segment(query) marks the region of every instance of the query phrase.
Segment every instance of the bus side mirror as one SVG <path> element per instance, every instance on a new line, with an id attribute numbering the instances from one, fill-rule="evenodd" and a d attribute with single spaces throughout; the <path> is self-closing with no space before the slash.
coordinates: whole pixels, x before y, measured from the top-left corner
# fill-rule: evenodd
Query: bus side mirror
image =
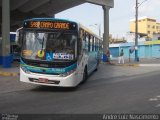
<path id="1" fill-rule="evenodd" d="M 22 33 L 23 35 L 23 30 L 24 29 L 20 28 L 18 30 L 17 28 L 16 35 L 16 43 L 21 47 L 23 42 L 23 38 Z"/>

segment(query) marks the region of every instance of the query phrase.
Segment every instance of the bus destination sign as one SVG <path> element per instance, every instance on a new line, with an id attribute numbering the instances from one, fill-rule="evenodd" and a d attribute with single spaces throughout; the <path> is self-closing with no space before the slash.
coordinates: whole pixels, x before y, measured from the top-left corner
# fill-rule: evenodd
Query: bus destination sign
<path id="1" fill-rule="evenodd" d="M 75 29 L 76 28 L 76 24 L 74 23 L 57 21 L 28 21 L 24 23 L 24 27 L 29 28 L 38 28 L 53 29 L 64 29 L 68 30 Z"/>

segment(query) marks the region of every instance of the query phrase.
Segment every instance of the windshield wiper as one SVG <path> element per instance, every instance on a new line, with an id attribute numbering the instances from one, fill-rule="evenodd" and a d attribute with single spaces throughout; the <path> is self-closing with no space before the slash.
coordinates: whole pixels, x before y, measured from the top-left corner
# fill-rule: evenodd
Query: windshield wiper
<path id="1" fill-rule="evenodd" d="M 42 47 L 40 53 L 41 55 L 42 53 L 42 52 L 44 44 L 44 37 L 43 35 Z"/>

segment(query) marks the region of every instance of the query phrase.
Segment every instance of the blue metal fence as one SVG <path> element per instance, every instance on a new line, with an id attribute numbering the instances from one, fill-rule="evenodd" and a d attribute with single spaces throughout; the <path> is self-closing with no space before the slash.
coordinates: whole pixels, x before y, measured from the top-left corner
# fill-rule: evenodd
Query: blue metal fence
<path id="1" fill-rule="evenodd" d="M 148 43 L 150 44 L 144 42 L 140 43 L 139 42 L 138 50 L 138 54 L 139 58 L 160 58 L 160 46 L 159 42 L 160 42 L 159 40 L 157 44 L 156 42 L 154 43 L 150 42 L 152 43 Z M 113 57 L 118 57 L 119 55 L 119 54 L 121 47 L 124 51 L 124 56 L 125 58 L 129 58 L 129 49 L 133 46 L 135 45 L 132 43 L 123 43 L 121 44 L 117 44 L 115 47 L 115 44 L 113 48 L 113 46 L 110 46 L 110 51 Z M 134 52 L 130 54 L 130 57 L 133 58 L 135 57 L 135 52 Z"/>

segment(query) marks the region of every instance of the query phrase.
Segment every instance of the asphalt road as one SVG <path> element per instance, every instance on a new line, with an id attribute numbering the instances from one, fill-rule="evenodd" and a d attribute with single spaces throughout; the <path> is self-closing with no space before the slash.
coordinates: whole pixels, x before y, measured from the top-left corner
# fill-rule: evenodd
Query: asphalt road
<path id="1" fill-rule="evenodd" d="M 81 85 L 76 89 L 73 90 L 62 88 L 45 87 L 35 86 L 13 81 L 13 86 L 18 85 L 17 89 L 13 91 L 7 91 L 7 89 L 13 87 L 9 85 L 3 89 L 3 91 L 0 91 L 0 113 L 14 113 L 23 114 L 23 113 L 27 114 L 31 113 L 34 114 L 41 113 L 45 114 L 52 113 L 50 114 L 57 113 L 75 113 L 73 114 L 80 113 L 121 113 L 160 113 L 160 78 L 159 71 L 155 72 L 140 75 L 124 76 L 118 78 L 118 77 L 107 79 L 103 78 L 93 80 L 90 78 L 85 84 Z M 94 73 L 95 77 L 99 73 Z M 2 84 L 7 84 L 7 79 L 6 81 Z M 14 77 L 11 79 L 19 79 Z M 8 80 L 10 79 L 8 76 Z"/>

